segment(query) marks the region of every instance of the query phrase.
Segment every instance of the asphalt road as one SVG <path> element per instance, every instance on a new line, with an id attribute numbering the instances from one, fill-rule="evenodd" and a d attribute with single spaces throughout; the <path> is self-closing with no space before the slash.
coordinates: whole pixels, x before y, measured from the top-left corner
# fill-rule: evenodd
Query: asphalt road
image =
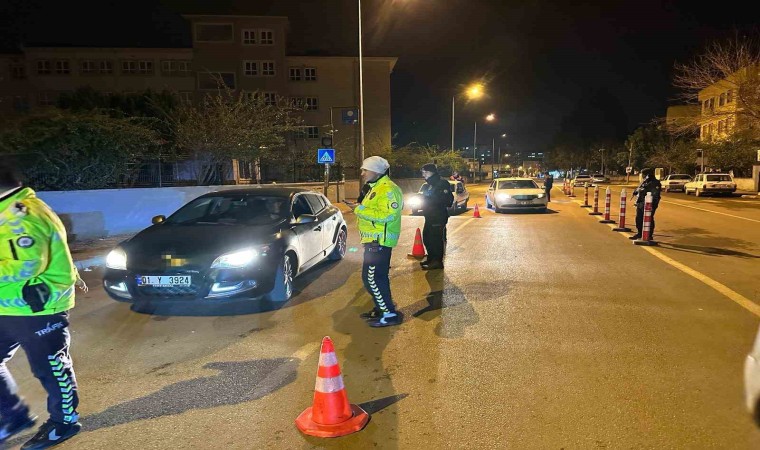
<path id="1" fill-rule="evenodd" d="M 482 219 L 473 219 L 471 210 L 450 220 L 446 270 L 425 273 L 406 254 L 411 250 L 415 229 L 424 223 L 421 217 L 404 217 L 401 241 L 394 254 L 391 273 L 394 298 L 408 319 L 399 327 L 369 329 L 357 315 L 371 306 L 360 280 L 361 252 L 349 252 L 344 261 L 322 265 L 297 280 L 298 296 L 282 307 L 262 304 L 257 313 L 234 316 L 171 316 L 139 314 L 107 298 L 99 286 L 98 271 L 84 273 L 92 291 L 80 297 L 73 313 L 73 354 L 82 396 L 80 408 L 85 431 L 60 449 L 361 448 L 407 449 L 474 448 L 760 448 L 760 434 L 743 407 L 742 364 L 758 329 L 760 275 L 760 202 L 741 199 L 698 199 L 667 193 L 656 215 L 658 248 L 641 248 L 630 241 L 555 189 L 550 214 L 497 214 L 481 209 Z M 312 402 L 320 339 L 325 335 L 333 337 L 350 399 L 373 414 L 369 425 L 359 433 L 333 440 L 304 437 L 294 426 L 295 417 Z M 44 397 L 20 352 L 10 366 L 35 411 L 44 413 Z M 471 207 L 477 199 L 482 209 L 484 186 L 473 186 Z M 350 247 L 359 248 L 356 228 L 351 227 Z"/>

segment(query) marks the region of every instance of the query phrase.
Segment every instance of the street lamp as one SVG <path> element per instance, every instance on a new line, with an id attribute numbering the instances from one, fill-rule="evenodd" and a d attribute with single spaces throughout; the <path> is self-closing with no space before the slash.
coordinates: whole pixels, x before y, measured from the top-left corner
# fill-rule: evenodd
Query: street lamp
<path id="1" fill-rule="evenodd" d="M 497 169 L 500 173 L 501 165 L 501 161 L 500 148 L 499 146 L 498 155 L 496 156 L 496 160 L 498 163 L 498 169 Z M 493 157 L 496 152 L 496 149 L 494 148 L 492 152 L 492 167 L 494 163 Z M 507 133 L 503 133 L 502 135 L 501 133 L 501 138 L 504 139 L 507 137 Z M 495 138 L 493 143 L 494 147 L 495 147 Z"/>
<path id="2" fill-rule="evenodd" d="M 601 154 L 601 173 L 604 177 L 605 173 L 605 162 L 604 157 L 605 159 L 604 149 L 602 148 L 598 150 Z"/>
<path id="3" fill-rule="evenodd" d="M 361 0 L 358 0 L 358 44 L 359 52 L 358 50 L 359 58 L 359 96 L 360 136 L 360 151 L 359 164 L 361 165 L 364 159 L 365 151 L 365 139 L 364 116 L 364 106 L 363 83 L 363 62 L 362 39 L 362 15 Z"/>
<path id="4" fill-rule="evenodd" d="M 484 94 L 484 86 L 480 83 L 473 83 L 465 90 L 465 94 L 469 100 L 476 100 L 481 98 Z M 455 102 L 456 96 L 452 96 L 452 111 L 451 134 L 451 149 L 454 150 L 455 148 Z"/>
<path id="5" fill-rule="evenodd" d="M 477 142 L 477 120 L 475 120 L 474 123 L 474 128 L 473 161 L 473 169 L 475 169 L 475 162 L 477 158 L 476 154 Z M 485 119 L 490 122 L 494 121 L 496 118 L 495 114 L 492 113 L 487 115 Z M 478 172 L 480 168 L 478 165 Z M 481 177 L 481 182 L 482 180 L 482 175 Z M 474 181 L 474 177 L 473 175 L 473 179 Z"/>

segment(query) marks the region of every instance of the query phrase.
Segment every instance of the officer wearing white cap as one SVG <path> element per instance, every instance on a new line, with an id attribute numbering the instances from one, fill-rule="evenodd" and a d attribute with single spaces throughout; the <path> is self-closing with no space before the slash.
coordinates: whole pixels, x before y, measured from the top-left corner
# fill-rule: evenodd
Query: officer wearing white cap
<path id="1" fill-rule="evenodd" d="M 389 179 L 388 173 L 390 165 L 383 157 L 373 156 L 364 160 L 361 167 L 363 179 L 366 183 L 359 200 L 360 205 L 353 210 L 358 220 L 358 226 L 364 251 L 362 276 L 365 288 L 374 300 L 374 309 L 361 315 L 373 327 L 382 327 L 400 324 L 404 320 L 401 312 L 397 311 L 392 300 L 389 278 L 389 272 L 392 248 L 396 246 L 400 235 L 403 198 L 401 189 Z"/>

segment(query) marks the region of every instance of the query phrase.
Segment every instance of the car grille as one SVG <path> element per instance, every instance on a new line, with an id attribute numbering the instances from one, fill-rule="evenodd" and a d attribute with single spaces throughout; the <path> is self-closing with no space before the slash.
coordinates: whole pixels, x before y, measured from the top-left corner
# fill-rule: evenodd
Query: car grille
<path id="1" fill-rule="evenodd" d="M 516 195 L 512 196 L 513 199 L 521 201 L 532 200 L 533 200 L 539 197 L 536 195 Z"/>
<path id="2" fill-rule="evenodd" d="M 140 286 L 136 288 L 139 297 L 154 298 L 181 298 L 185 297 L 189 298 L 193 298 L 199 295 L 200 286 L 193 285 L 185 287 L 181 286 L 167 287 L 145 286 Z"/>

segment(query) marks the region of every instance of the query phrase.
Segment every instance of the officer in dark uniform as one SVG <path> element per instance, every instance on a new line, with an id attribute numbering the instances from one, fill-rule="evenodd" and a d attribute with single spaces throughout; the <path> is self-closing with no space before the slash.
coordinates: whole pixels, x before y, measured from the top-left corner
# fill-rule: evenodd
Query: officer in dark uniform
<path id="1" fill-rule="evenodd" d="M 547 198 L 547 202 L 551 202 L 551 191 L 553 187 L 553 184 L 554 180 L 552 176 L 549 172 L 545 172 L 545 176 L 544 183 L 545 191 Z"/>
<path id="2" fill-rule="evenodd" d="M 632 240 L 641 239 L 643 231 L 643 224 L 645 201 L 647 193 L 652 193 L 652 199 L 651 223 L 650 234 L 650 239 L 653 239 L 655 227 L 655 215 L 661 196 L 661 182 L 655 177 L 653 169 L 649 168 L 645 168 L 641 172 L 643 180 L 637 189 L 633 192 L 632 197 L 636 197 L 636 220 L 637 234 L 628 238 Z"/>
<path id="3" fill-rule="evenodd" d="M 450 183 L 439 176 L 436 164 L 425 164 L 420 171 L 427 182 L 422 191 L 423 199 L 423 213 L 425 220 L 423 231 L 423 241 L 428 255 L 427 260 L 420 263 L 424 270 L 444 269 L 443 263 L 446 241 L 446 225 L 448 221 L 448 209 L 454 201 Z"/>

